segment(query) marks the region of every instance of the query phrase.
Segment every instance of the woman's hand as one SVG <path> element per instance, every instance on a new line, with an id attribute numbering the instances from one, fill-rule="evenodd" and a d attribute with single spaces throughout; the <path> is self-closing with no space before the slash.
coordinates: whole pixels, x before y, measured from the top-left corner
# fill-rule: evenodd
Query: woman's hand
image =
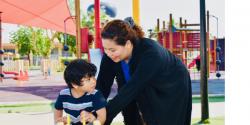
<path id="1" fill-rule="evenodd" d="M 91 123 L 96 120 L 96 117 L 90 112 L 85 111 L 81 111 L 81 115 L 80 113 L 81 117 L 81 121 L 82 123 L 85 122 L 90 122 Z"/>

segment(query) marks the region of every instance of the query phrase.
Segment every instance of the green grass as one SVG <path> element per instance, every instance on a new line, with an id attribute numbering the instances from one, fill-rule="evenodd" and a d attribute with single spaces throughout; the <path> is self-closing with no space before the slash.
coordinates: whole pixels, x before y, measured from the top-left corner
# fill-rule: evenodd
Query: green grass
<path id="1" fill-rule="evenodd" d="M 54 106 L 53 107 L 54 103 L 47 102 L 49 103 L 38 103 L 24 104 L 20 104 L 4 105 L 0 105 L 0 113 L 12 113 L 10 112 L 14 113 L 18 112 L 20 113 L 35 112 L 33 113 L 38 112 L 47 112 L 52 111 Z M 224 95 L 220 96 L 213 96 L 209 97 L 209 102 L 224 102 L 225 100 L 225 99 Z M 192 100 L 193 103 L 200 103 L 200 97 L 193 97 Z"/>
<path id="2" fill-rule="evenodd" d="M 211 102 L 225 102 L 225 96 L 223 95 L 219 96 L 209 96 L 208 101 Z M 200 97 L 192 97 L 192 103 L 200 103 L 201 101 L 200 102 Z"/>
<path id="3" fill-rule="evenodd" d="M 225 120 L 224 122 L 225 118 L 223 117 L 213 117 L 215 118 L 211 118 L 207 121 L 209 121 L 209 124 L 202 124 L 205 125 L 224 125 L 225 124 Z M 202 119 L 198 118 L 194 118 L 196 119 L 192 119 L 192 125 L 202 125 L 198 123 L 200 122 L 199 121 Z"/>
<path id="4" fill-rule="evenodd" d="M 22 113 L 33 112 L 31 113 L 40 112 L 49 112 L 53 110 L 53 105 L 55 104 L 51 103 L 38 103 L 34 104 L 21 104 L 5 105 L 0 105 L 0 113 Z"/>

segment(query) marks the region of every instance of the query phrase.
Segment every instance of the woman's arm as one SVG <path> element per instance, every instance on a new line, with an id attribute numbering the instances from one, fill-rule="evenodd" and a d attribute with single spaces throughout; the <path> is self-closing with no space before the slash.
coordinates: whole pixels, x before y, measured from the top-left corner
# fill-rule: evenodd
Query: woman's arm
<path id="1" fill-rule="evenodd" d="M 97 80 L 97 84 L 96 89 L 97 89 L 102 92 L 102 93 L 106 100 L 107 99 L 109 95 L 111 90 L 111 86 L 113 85 L 115 75 L 115 71 L 114 68 L 115 64 L 105 53 L 102 58 L 102 59 L 99 72 Z"/>
<path id="2" fill-rule="evenodd" d="M 137 67 L 135 70 L 135 71 L 126 85 L 121 88 L 119 92 L 113 99 L 109 101 L 107 107 L 106 106 L 107 112 L 107 118 L 105 124 L 110 124 L 110 123 L 115 116 L 127 105 L 133 100 L 134 100 L 137 95 L 141 92 L 153 78 L 157 76 L 157 72 L 158 73 L 161 71 L 164 61 L 163 61 L 161 56 L 155 52 L 151 51 L 147 51 L 149 52 L 145 52 L 143 57 L 141 58 L 137 65 Z"/>

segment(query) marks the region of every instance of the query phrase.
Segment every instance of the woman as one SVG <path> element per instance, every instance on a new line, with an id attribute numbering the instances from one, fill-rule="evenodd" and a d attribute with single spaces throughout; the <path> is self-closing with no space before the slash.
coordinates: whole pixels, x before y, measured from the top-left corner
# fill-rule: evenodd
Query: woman
<path id="1" fill-rule="evenodd" d="M 143 33 L 140 27 L 135 24 L 131 17 L 124 20 L 114 20 L 105 25 L 101 34 L 105 55 L 103 56 L 98 77 L 97 88 L 103 93 L 106 98 L 109 94 L 112 85 L 115 75 L 118 82 L 120 78 L 116 76 L 122 76 L 126 82 L 126 84 L 119 88 L 118 94 L 113 99 L 108 102 L 107 109 L 107 118 L 106 123 L 107 125 L 111 123 L 113 118 L 122 110 L 126 108 L 129 104 L 133 103 L 138 106 L 144 120 L 147 125 L 190 125 L 192 104 L 191 91 L 191 83 L 189 74 L 184 64 L 177 57 L 161 46 L 155 41 L 143 37 Z"/>

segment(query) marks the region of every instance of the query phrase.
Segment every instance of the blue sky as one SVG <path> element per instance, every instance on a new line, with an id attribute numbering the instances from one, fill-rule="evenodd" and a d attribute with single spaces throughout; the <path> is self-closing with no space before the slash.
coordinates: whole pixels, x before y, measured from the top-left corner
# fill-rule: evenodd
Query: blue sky
<path id="1" fill-rule="evenodd" d="M 169 19 L 169 14 L 172 13 L 174 19 L 177 24 L 179 21 L 179 17 L 186 19 L 188 23 L 199 23 L 199 1 L 201 0 L 152 0 L 140 0 L 140 15 L 141 25 L 144 31 L 147 31 L 147 29 L 155 27 L 157 18 L 159 18 L 161 22 L 160 25 L 162 28 L 162 22 L 163 20 L 168 21 Z M 218 22 L 219 28 L 218 33 L 220 38 L 225 36 L 225 0 L 206 0 L 206 9 L 210 11 L 210 15 L 211 14 L 217 17 L 218 17 L 219 21 Z M 125 17 L 132 16 L 132 0 L 101 0 L 101 1 L 109 3 L 117 8 L 117 14 L 116 18 L 120 19 L 124 19 Z M 9 32 L 17 30 L 15 25 L 11 25 L 3 24 L 3 41 L 6 42 L 10 40 L 8 40 L 9 34 Z M 215 36 L 217 32 L 216 28 L 216 22 L 215 18 L 210 18 L 210 33 Z M 94 2 L 94 0 L 81 0 L 81 8 L 84 12 L 88 6 Z"/>

